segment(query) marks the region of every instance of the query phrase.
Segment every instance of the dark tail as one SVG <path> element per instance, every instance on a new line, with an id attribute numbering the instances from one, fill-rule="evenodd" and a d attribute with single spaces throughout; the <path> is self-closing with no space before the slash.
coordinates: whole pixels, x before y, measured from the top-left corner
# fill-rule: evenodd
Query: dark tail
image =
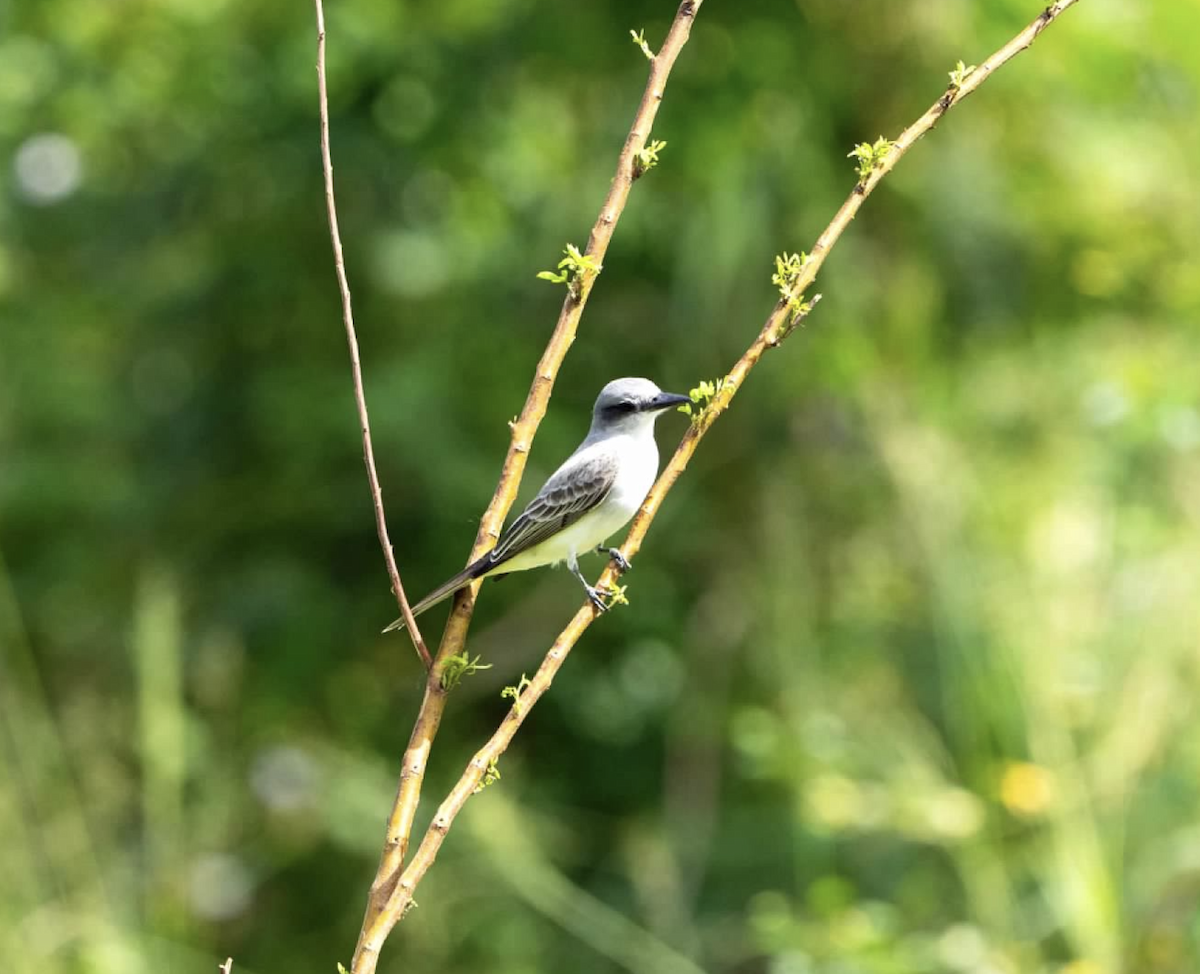
<path id="1" fill-rule="evenodd" d="M 489 553 L 485 555 L 448 580 L 411 607 L 414 618 L 429 609 L 447 599 L 476 579 L 480 577 L 493 567 Z M 381 632 L 402 631 L 407 627 L 402 616 L 384 628 Z"/>

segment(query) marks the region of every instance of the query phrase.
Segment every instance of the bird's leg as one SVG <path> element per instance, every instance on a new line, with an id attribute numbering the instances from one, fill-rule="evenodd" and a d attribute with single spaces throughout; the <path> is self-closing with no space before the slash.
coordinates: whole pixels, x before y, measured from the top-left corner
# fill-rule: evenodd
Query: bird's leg
<path id="1" fill-rule="evenodd" d="M 623 574 L 631 569 L 632 565 L 624 556 L 618 548 L 614 547 L 607 547 L 603 545 L 598 545 L 595 550 L 599 553 L 608 555 L 615 563 L 619 572 Z"/>
<path id="2" fill-rule="evenodd" d="M 589 600 L 599 612 L 607 611 L 608 606 L 596 588 L 589 584 L 579 568 L 576 557 L 573 553 L 568 559 L 567 563 L 569 569 L 582 584 Z"/>

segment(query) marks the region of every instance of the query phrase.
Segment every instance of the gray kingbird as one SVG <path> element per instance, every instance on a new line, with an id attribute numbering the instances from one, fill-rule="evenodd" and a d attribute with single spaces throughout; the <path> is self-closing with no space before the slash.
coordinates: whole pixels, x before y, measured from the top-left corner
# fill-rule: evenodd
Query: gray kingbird
<path id="1" fill-rule="evenodd" d="M 691 402 L 688 396 L 662 392 L 652 381 L 642 378 L 621 378 L 606 384 L 597 398 L 588 435 L 501 536 L 491 550 L 411 607 L 415 617 L 480 578 L 510 573 L 565 561 L 571 571 L 580 581 L 593 605 L 601 612 L 608 607 L 597 590 L 586 581 L 578 566 L 578 555 L 594 549 L 609 554 L 623 572 L 630 566 L 617 549 L 604 547 L 603 542 L 629 521 L 643 503 L 658 473 L 659 456 L 654 434 L 655 421 L 668 408 Z M 404 629 L 403 617 L 385 627 L 384 632 Z"/>

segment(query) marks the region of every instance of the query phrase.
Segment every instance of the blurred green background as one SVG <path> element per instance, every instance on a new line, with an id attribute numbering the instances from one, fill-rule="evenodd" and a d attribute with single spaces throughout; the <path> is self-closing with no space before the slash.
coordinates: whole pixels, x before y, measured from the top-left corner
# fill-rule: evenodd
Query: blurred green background
<path id="1" fill-rule="evenodd" d="M 1084 0 L 920 142 L 873 196 L 827 263 L 810 323 L 761 364 L 669 498 L 629 579 L 631 603 L 590 630 L 500 765 L 504 779 L 469 804 L 384 954 L 381 971 L 610 974 L 1098 974 L 1200 971 L 1200 307 L 1197 89 L 1200 4 Z M 6 0 L 0 3 L 0 954 L 13 972 L 209 972 L 229 953 L 238 972 L 329 972 L 349 961 L 422 681 L 409 644 L 378 632 L 394 615 L 364 477 L 320 184 L 312 6 L 251 0 Z M 391 534 L 410 594 L 417 597 L 463 564 L 563 291 L 536 279 L 594 220 L 647 74 L 629 28 L 661 42 L 674 2 L 328 0 L 329 66 L 340 208 Z M 531 457 L 523 500 L 583 434 L 593 396 L 610 377 L 641 374 L 679 391 L 726 372 L 773 305 L 772 255 L 809 246 L 853 185 L 852 144 L 897 133 L 938 97 L 956 60 L 979 62 L 1039 12 L 1029 0 L 708 0 L 672 77 L 654 136 L 668 141 L 660 167 L 636 185 Z M 434 751 L 419 826 L 506 710 L 499 691 L 532 670 L 581 597 L 567 572 L 540 572 L 485 586 L 470 646 L 494 665 L 456 690 Z M 658 427 L 665 453 L 687 422 L 670 415 Z"/>

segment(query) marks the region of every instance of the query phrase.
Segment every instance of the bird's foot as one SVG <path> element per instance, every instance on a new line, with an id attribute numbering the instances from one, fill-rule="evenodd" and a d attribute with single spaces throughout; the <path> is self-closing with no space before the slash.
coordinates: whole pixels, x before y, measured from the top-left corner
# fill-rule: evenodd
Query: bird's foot
<path id="1" fill-rule="evenodd" d="M 618 570 L 622 574 L 631 570 L 632 566 L 618 548 L 614 547 L 608 547 L 600 545 L 596 547 L 597 552 L 608 555 L 615 564 Z"/>
<path id="2" fill-rule="evenodd" d="M 603 613 L 607 611 L 609 607 L 599 589 L 590 585 L 585 585 L 585 589 L 588 599 L 598 612 Z"/>

